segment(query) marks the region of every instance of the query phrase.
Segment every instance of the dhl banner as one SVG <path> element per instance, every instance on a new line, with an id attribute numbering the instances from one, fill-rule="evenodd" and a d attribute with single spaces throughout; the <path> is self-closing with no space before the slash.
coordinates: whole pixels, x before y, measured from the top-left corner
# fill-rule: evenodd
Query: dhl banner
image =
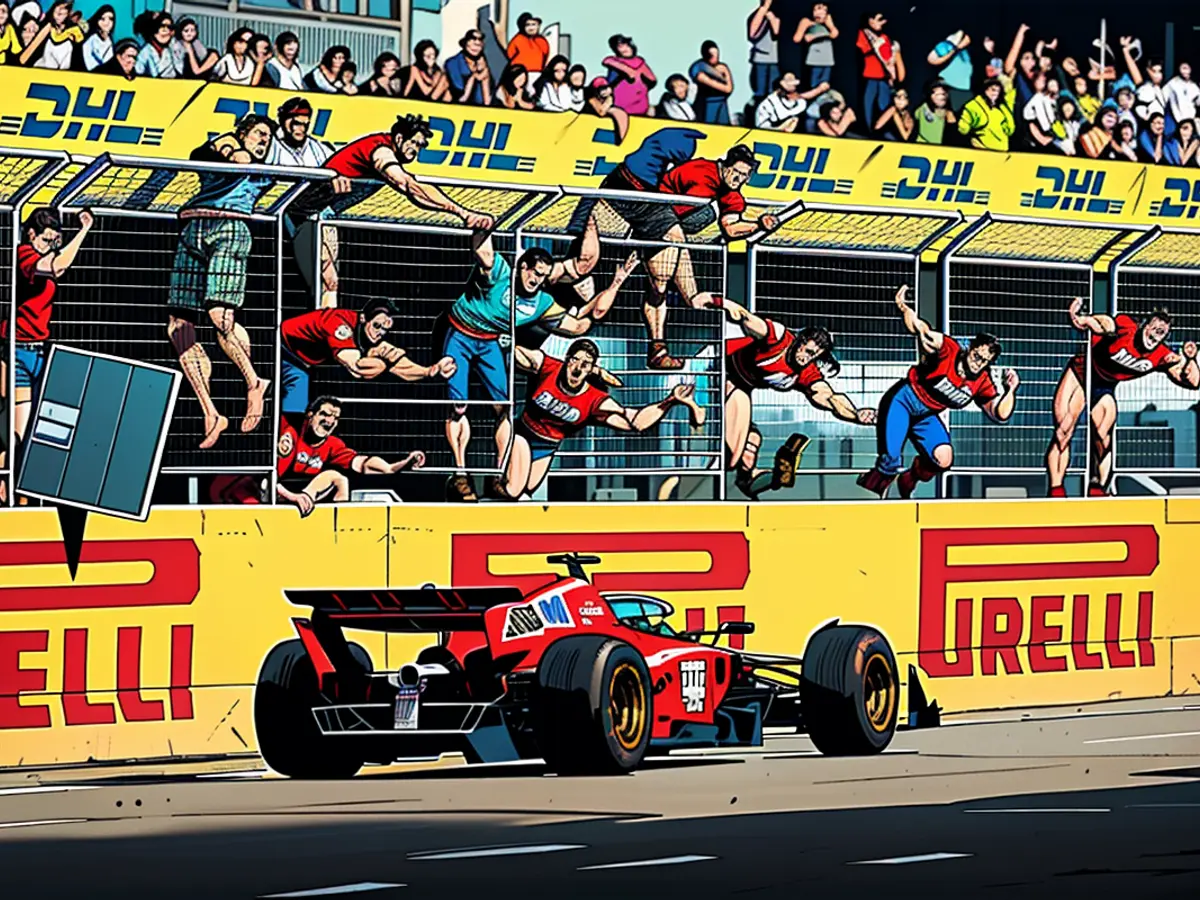
<path id="1" fill-rule="evenodd" d="M 90 519 L 77 579 L 68 577 L 56 516 L 48 511 L 13 511 L 0 517 L 0 767 L 254 752 L 253 687 L 260 662 L 275 642 L 295 636 L 289 619 L 310 613 L 285 601 L 283 588 L 541 585 L 552 575 L 546 555 L 568 551 L 599 555 L 598 588 L 656 594 L 675 606 L 674 626 L 695 629 L 732 619 L 755 621 L 755 633 L 730 639 L 749 651 L 800 654 L 811 631 L 833 618 L 878 626 L 896 649 L 904 678 L 913 664 L 926 694 L 949 712 L 1187 694 L 1200 691 L 1200 613 L 1190 572 L 1200 530 L 1200 500 L 1071 501 L 734 507 L 703 506 L 638 508 L 592 507 L 583 519 L 570 507 L 452 509 L 403 507 L 320 508 L 302 522 L 292 509 L 156 510 L 145 524 L 100 517 Z M 428 639 L 353 632 L 379 669 L 408 662 Z"/>
<path id="2" fill-rule="evenodd" d="M 704 134 L 697 153 L 715 159 L 739 141 L 752 145 L 762 165 L 746 194 L 760 200 L 962 212 L 967 218 L 985 213 L 1076 222 L 1149 226 L 1191 223 L 1200 211 L 1200 174 L 1164 166 L 1097 162 L 1024 153 L 996 153 L 910 144 L 818 137 L 636 118 L 619 147 L 611 121 L 587 115 L 523 112 L 318 93 L 307 95 L 314 108 L 313 133 L 336 146 L 371 132 L 387 131 L 399 112 L 417 112 L 430 119 L 436 135 L 418 164 L 424 174 L 475 180 L 550 186 L 596 187 L 607 173 L 657 128 L 688 127 Z M 132 81 L 75 73 L 6 68 L 0 71 L 0 95 L 7 97 L 0 119 L 0 146 L 62 150 L 85 156 L 108 152 L 151 157 L 184 158 L 209 136 L 226 131 L 247 111 L 271 115 L 290 94 L 276 90 L 147 78 Z"/>

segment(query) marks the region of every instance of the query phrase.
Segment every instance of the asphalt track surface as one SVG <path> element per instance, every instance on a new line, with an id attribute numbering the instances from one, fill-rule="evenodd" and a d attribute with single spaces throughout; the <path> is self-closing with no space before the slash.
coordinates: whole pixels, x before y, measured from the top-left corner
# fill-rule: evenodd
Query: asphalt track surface
<path id="1" fill-rule="evenodd" d="M 293 782 L 252 773 L 81 781 L 77 774 L 0 786 L 0 896 L 7 898 L 252 898 L 282 896 L 342 896 L 372 900 L 474 897 L 570 898 L 771 897 L 929 897 L 934 890 L 956 898 L 1200 898 L 1200 697 L 977 717 L 927 731 L 901 732 L 888 752 L 874 758 L 831 759 L 818 756 L 803 736 L 777 736 L 750 752 L 680 754 L 622 778 L 557 778 L 536 765 L 470 768 L 457 764 L 396 767 L 345 782 Z"/>

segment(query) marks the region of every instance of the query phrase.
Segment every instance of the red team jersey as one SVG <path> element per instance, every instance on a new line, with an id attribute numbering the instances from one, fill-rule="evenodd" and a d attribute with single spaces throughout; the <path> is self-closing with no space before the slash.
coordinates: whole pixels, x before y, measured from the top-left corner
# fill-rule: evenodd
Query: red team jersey
<path id="1" fill-rule="evenodd" d="M 921 401 L 932 410 L 939 413 L 947 409 L 963 409 L 973 401 L 980 407 L 999 396 L 999 392 L 989 372 L 985 372 L 975 378 L 959 375 L 957 363 L 960 357 L 964 357 L 963 365 L 964 371 L 966 351 L 950 335 L 945 335 L 939 351 L 911 369 L 908 374 L 908 382 Z"/>
<path id="2" fill-rule="evenodd" d="M 1091 335 L 1093 380 L 1106 384 L 1113 384 L 1138 378 L 1156 371 L 1165 371 L 1174 364 L 1169 361 L 1175 352 L 1163 342 L 1147 353 L 1139 347 L 1140 324 L 1129 315 L 1120 314 L 1114 317 L 1116 332 L 1110 335 Z M 1085 354 L 1081 352 L 1072 359 L 1071 365 L 1081 384 L 1085 384 Z"/>
<path id="3" fill-rule="evenodd" d="M 37 272 L 37 266 L 41 257 L 31 244 L 23 243 L 18 246 L 16 253 L 18 274 L 16 286 L 17 315 L 16 330 L 16 341 L 28 343 L 48 340 L 50 336 L 50 323 L 57 284 L 53 278 Z M 8 338 L 8 322 L 6 318 L 0 326 L 0 338 Z"/>
<path id="4" fill-rule="evenodd" d="M 358 454 L 347 446 L 341 439 L 333 434 L 317 445 L 311 444 L 291 426 L 281 422 L 280 441 L 281 449 L 290 445 L 290 450 L 287 454 L 277 453 L 277 476 L 281 478 L 288 476 L 311 478 L 320 473 L 327 464 L 338 468 L 349 469 L 353 461 Z"/>
<path id="5" fill-rule="evenodd" d="M 681 164 L 667 172 L 660 183 L 660 192 L 717 201 L 721 218 L 731 214 L 744 212 L 746 205 L 745 199 L 739 191 L 732 190 L 721 180 L 717 163 L 711 160 L 695 159 Z M 676 206 L 675 210 L 680 217 L 696 210 L 690 206 Z"/>
<path id="6" fill-rule="evenodd" d="M 281 327 L 281 343 L 307 366 L 317 366 L 332 362 L 338 352 L 344 349 L 356 349 L 355 331 L 359 315 L 352 310 L 338 309 L 320 309 L 285 320 Z"/>
<path id="7" fill-rule="evenodd" d="M 372 156 L 377 149 L 384 146 L 393 147 L 391 135 L 387 133 L 377 133 L 360 138 L 348 144 L 329 158 L 324 167 L 337 172 L 341 175 L 350 178 L 378 178 L 378 174 L 372 161 Z"/>
<path id="8" fill-rule="evenodd" d="M 825 379 L 816 363 L 809 363 L 798 371 L 793 367 L 791 356 L 797 337 L 778 322 L 765 319 L 769 334 L 763 339 L 744 337 L 728 341 L 726 350 L 727 376 L 736 386 L 749 393 L 756 389 L 771 389 L 782 392 L 799 390 L 807 394 L 813 385 Z"/>
<path id="9" fill-rule="evenodd" d="M 599 407 L 609 396 L 607 391 L 588 383 L 580 394 L 574 395 L 563 390 L 558 381 L 563 363 L 545 354 L 542 364 L 531 385 L 520 421 L 534 434 L 550 442 L 559 443 L 582 430 L 596 417 Z"/>

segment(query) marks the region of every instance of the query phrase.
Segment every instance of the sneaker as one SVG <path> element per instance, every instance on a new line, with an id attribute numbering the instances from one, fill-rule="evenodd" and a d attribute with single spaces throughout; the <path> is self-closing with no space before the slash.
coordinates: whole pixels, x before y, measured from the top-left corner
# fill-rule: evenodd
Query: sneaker
<path id="1" fill-rule="evenodd" d="M 1104 488 L 1094 484 L 1089 486 L 1088 493 L 1088 497 L 1104 497 L 1108 495 Z"/>
<path id="2" fill-rule="evenodd" d="M 487 495 L 490 499 L 502 501 L 509 501 L 513 499 L 507 492 L 504 481 L 501 476 L 489 476 L 487 484 Z"/>
<path id="3" fill-rule="evenodd" d="M 647 367 L 653 369 L 670 369 L 675 370 L 684 368 L 683 362 L 670 356 L 666 342 L 662 341 L 655 341 L 650 344 L 647 356 Z"/>
<path id="4" fill-rule="evenodd" d="M 899 475 L 896 481 L 898 495 L 902 499 L 910 499 L 915 490 L 917 485 L 916 477 L 909 470 Z"/>
<path id="5" fill-rule="evenodd" d="M 446 501 L 451 502 L 464 502 L 473 503 L 479 501 L 472 479 L 465 475 L 454 475 L 449 478 L 446 485 Z"/>
<path id="6" fill-rule="evenodd" d="M 1068 495 L 1065 486 L 1059 485 L 1061 486 L 1053 486 L 1049 488 L 1048 497 L 1055 498 L 1066 498 Z"/>
<path id="7" fill-rule="evenodd" d="M 787 440 L 777 451 L 775 455 L 774 476 L 774 489 L 791 488 L 795 483 L 797 470 L 803 453 L 810 441 L 807 436 L 800 434 L 793 434 Z"/>

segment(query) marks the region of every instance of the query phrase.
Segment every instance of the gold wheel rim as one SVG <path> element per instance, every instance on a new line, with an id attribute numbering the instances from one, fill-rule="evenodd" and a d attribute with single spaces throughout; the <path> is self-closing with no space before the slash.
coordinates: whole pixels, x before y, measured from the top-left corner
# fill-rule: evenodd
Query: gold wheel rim
<path id="1" fill-rule="evenodd" d="M 872 728 L 879 734 L 887 730 L 892 718 L 896 702 L 896 697 L 891 667 L 884 656 L 876 654 L 869 659 L 864 674 L 864 705 L 868 720 Z"/>
<path id="2" fill-rule="evenodd" d="M 645 734 L 647 709 L 646 694 L 640 673 L 632 664 L 623 662 L 617 665 L 610 679 L 609 700 L 609 712 L 614 736 L 621 748 L 631 752 L 637 749 Z"/>

